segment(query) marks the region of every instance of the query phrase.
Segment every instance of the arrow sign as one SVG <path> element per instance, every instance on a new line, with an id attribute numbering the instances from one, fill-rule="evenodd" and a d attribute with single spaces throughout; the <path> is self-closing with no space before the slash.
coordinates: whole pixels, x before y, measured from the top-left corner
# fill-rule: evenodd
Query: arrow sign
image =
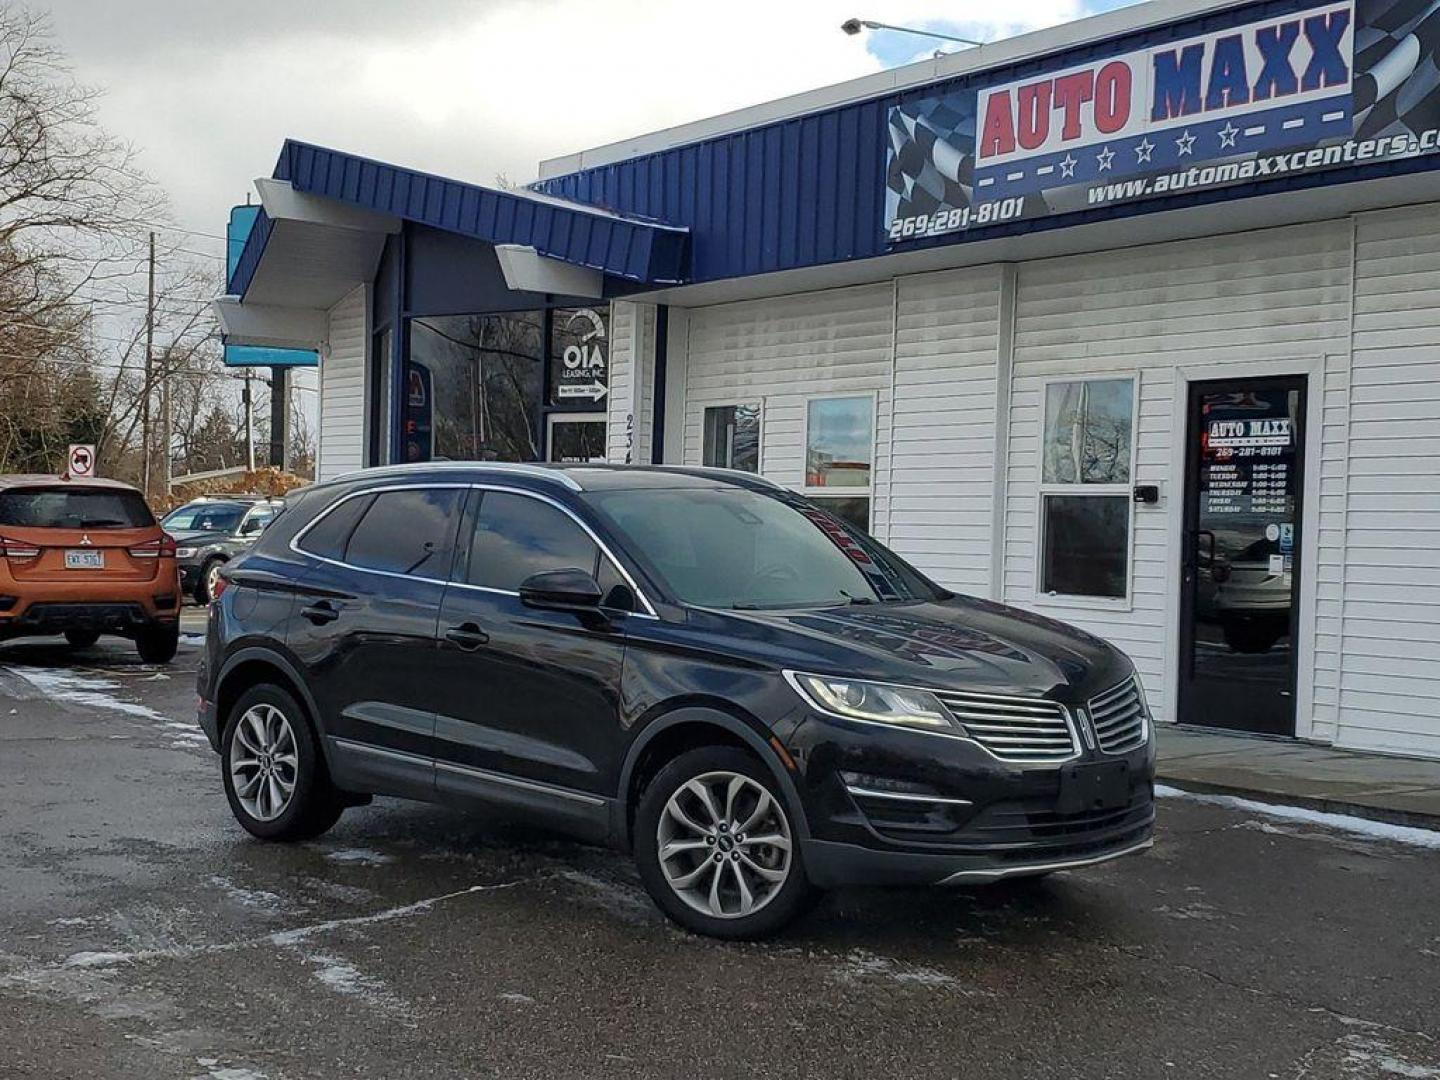
<path id="1" fill-rule="evenodd" d="M 558 389 L 558 397 L 563 398 L 587 398 L 597 402 L 603 399 L 608 393 L 608 389 L 604 384 L 597 381 L 593 383 L 580 385 L 561 385 Z"/>
<path id="2" fill-rule="evenodd" d="M 95 458 L 95 449 L 93 445 L 87 444 L 70 444 L 67 459 L 68 464 L 67 473 L 71 478 L 88 478 L 94 476 Z"/>

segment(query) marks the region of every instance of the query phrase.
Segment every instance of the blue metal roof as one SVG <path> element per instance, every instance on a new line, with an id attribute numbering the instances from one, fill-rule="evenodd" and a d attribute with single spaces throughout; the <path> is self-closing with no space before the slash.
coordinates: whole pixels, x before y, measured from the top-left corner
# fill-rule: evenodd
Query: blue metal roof
<path id="1" fill-rule="evenodd" d="M 618 213 L 531 191 L 505 191 L 457 181 L 289 139 L 285 141 L 273 178 L 288 181 L 296 190 L 493 243 L 529 245 L 541 254 L 629 281 L 653 285 L 674 284 L 686 280 L 688 231 L 629 213 Z M 262 211 L 241 254 L 228 286 L 230 294 L 243 296 L 255 272 L 273 225 Z"/>

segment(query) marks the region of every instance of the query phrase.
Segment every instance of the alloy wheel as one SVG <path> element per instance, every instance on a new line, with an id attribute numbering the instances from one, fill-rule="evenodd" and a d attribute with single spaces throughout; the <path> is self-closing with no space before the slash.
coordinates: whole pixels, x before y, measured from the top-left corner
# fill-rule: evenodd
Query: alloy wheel
<path id="1" fill-rule="evenodd" d="M 229 764 L 235 795 L 245 811 L 258 821 L 272 821 L 280 816 L 290 804 L 297 784 L 299 767 L 295 737 L 289 721 L 279 709 L 270 704 L 259 703 L 246 710 L 239 719 L 231 743 Z"/>
<path id="2" fill-rule="evenodd" d="M 692 909 L 714 918 L 737 919 L 756 914 L 778 895 L 790 874 L 792 863 L 792 838 L 789 822 L 782 806 L 761 783 L 747 776 L 726 770 L 702 774 L 684 783 L 669 797 L 656 829 L 659 864 L 669 887 Z"/>
<path id="3" fill-rule="evenodd" d="M 216 592 L 220 577 L 221 563 L 215 562 L 209 568 L 206 573 L 205 580 L 205 589 L 208 600 L 213 601 L 216 597 Z"/>

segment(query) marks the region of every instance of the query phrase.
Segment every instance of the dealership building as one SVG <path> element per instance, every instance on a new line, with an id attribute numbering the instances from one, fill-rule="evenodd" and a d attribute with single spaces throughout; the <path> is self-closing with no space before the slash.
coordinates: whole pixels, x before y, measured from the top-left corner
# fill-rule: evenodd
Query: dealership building
<path id="1" fill-rule="evenodd" d="M 1156 1 L 542 163 L 532 186 L 504 190 L 293 141 L 285 143 L 217 309 L 231 345 L 319 349 L 321 479 L 378 463 L 443 459 L 701 464 L 750 471 L 803 493 L 884 542 L 945 586 L 1079 625 L 1120 645 L 1135 661 L 1158 719 L 1440 758 L 1440 0 L 1273 0 L 1257 3 Z M 931 652 L 954 647 L 877 608 L 871 632 Z"/>

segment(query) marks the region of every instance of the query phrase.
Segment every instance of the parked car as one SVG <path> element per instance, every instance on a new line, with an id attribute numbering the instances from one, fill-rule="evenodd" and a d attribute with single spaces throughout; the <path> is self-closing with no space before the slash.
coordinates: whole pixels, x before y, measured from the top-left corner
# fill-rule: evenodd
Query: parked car
<path id="1" fill-rule="evenodd" d="M 213 598 L 220 568 L 248 549 L 284 505 L 281 501 L 258 496 L 242 495 L 200 497 L 174 510 L 164 518 L 162 524 L 177 541 L 177 561 L 180 568 L 183 592 L 200 604 L 207 604 Z"/>
<path id="2" fill-rule="evenodd" d="M 62 634 L 73 647 L 89 647 L 105 632 L 133 639 L 143 660 L 152 663 L 169 662 L 178 648 L 180 594 L 174 542 L 159 526 L 140 492 L 127 484 L 101 479 L 69 480 L 52 476 L 0 475 L 0 640 L 21 636 Z"/>
<path id="3" fill-rule="evenodd" d="M 228 584 L 212 609 L 199 679 L 200 722 L 222 761 L 223 786 L 235 818 L 254 835 L 278 841 L 313 837 L 333 825 L 345 808 L 379 794 L 506 810 L 633 853 L 646 889 L 669 917 L 692 930 L 730 939 L 768 935 L 801 912 L 820 888 L 857 884 L 986 882 L 1083 866 L 1140 851 L 1152 843 L 1154 751 L 1146 702 L 1130 660 L 1104 641 L 1046 618 L 944 591 L 878 543 L 802 498 L 757 477 L 720 470 L 434 463 L 372 470 L 301 491 L 249 552 L 222 573 Z"/>

